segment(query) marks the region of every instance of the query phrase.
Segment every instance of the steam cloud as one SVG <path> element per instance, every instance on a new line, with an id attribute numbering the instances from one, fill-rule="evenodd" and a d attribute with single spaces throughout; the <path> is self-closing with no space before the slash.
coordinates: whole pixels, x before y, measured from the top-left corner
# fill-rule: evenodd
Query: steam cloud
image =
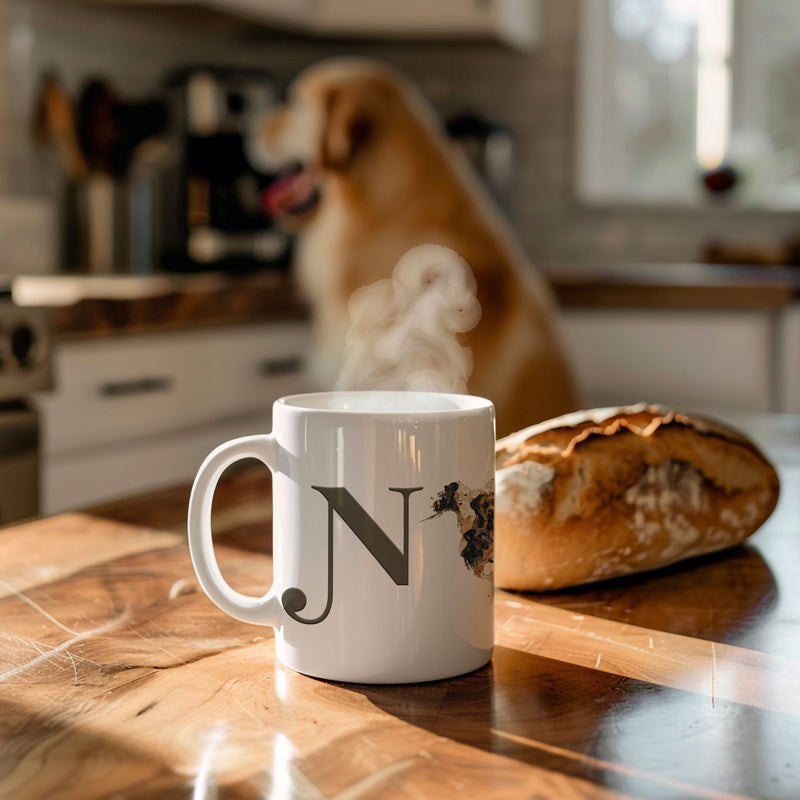
<path id="1" fill-rule="evenodd" d="M 397 263 L 390 279 L 383 279 L 354 291 L 347 306 L 352 322 L 346 340 L 344 360 L 337 389 L 386 389 L 467 393 L 467 383 L 472 371 L 472 351 L 458 343 L 457 334 L 471 330 L 481 318 L 481 308 L 476 296 L 476 280 L 467 263 L 451 249 L 438 245 L 426 244 L 410 249 Z"/>

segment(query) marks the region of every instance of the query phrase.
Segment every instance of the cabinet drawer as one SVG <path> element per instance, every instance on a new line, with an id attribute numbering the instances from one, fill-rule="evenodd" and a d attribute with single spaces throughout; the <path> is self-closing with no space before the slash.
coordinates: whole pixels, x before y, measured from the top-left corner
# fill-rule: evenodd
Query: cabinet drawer
<path id="1" fill-rule="evenodd" d="M 230 439 L 270 429 L 269 414 L 256 414 L 188 430 L 183 430 L 152 437 L 144 437 L 119 445 L 110 445 L 47 459 L 42 470 L 41 514 L 54 514 L 173 485 L 190 484 L 206 455 L 216 446 Z"/>
<path id="2" fill-rule="evenodd" d="M 779 385 L 778 410 L 783 413 L 800 414 L 800 304 L 795 304 L 785 310 L 779 325 L 779 345 L 777 354 Z"/>
<path id="3" fill-rule="evenodd" d="M 669 310 L 595 310 L 569 309 L 561 313 L 563 334 L 587 407 L 624 405 L 645 400 L 688 410 L 705 409 L 770 410 L 772 403 L 772 319 L 768 312 Z"/>
<path id="4" fill-rule="evenodd" d="M 201 423 L 249 413 L 270 412 L 271 403 L 281 395 L 307 389 L 305 368 L 310 336 L 305 323 L 284 323 L 64 344 L 55 351 L 55 391 L 37 396 L 43 424 L 43 449 L 46 454 L 62 453 L 187 428 Z"/>

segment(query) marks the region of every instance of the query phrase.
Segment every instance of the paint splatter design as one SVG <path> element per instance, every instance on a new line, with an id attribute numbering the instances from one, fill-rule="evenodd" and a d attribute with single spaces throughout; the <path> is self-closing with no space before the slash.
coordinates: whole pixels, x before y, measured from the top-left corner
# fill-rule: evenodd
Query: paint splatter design
<path id="1" fill-rule="evenodd" d="M 433 505 L 434 516 L 438 516 L 447 511 L 451 511 L 456 514 L 461 535 L 459 551 L 466 565 L 477 577 L 493 579 L 493 528 L 494 506 L 494 480 L 479 490 L 472 490 L 457 481 L 446 485 L 434 500 Z"/>

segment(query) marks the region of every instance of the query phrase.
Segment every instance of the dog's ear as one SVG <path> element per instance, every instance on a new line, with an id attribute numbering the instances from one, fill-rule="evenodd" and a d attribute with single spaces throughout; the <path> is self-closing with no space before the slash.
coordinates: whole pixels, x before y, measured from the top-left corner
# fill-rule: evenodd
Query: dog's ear
<path id="1" fill-rule="evenodd" d="M 373 123 L 361 100 L 354 92 L 341 89 L 335 89 L 330 91 L 326 99 L 326 119 L 321 148 L 321 162 L 323 166 L 332 169 L 341 169 L 347 166 L 359 150 L 366 144 L 372 133 Z"/>

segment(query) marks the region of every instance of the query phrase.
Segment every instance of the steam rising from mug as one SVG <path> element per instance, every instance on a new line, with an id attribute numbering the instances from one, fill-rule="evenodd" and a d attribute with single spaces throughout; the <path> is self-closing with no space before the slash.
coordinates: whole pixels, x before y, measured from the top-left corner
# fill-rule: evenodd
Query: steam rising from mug
<path id="1" fill-rule="evenodd" d="M 348 303 L 351 325 L 346 340 L 344 360 L 337 389 L 386 389 L 467 393 L 467 383 L 472 371 L 472 352 L 458 342 L 457 335 L 471 330 L 480 320 L 481 310 L 476 294 L 476 280 L 467 263 L 450 248 L 426 243 L 405 253 L 394 268 L 391 278 L 381 280 L 354 291 Z"/>

